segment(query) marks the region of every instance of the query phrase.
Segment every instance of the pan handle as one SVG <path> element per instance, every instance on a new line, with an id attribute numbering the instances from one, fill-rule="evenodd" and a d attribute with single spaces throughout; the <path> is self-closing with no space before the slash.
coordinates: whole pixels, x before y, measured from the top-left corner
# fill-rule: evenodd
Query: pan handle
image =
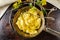
<path id="1" fill-rule="evenodd" d="M 58 32 L 50 28 L 46 27 L 46 30 L 45 31 L 54 35 L 58 37 L 59 39 L 60 37 L 60 32 Z"/>

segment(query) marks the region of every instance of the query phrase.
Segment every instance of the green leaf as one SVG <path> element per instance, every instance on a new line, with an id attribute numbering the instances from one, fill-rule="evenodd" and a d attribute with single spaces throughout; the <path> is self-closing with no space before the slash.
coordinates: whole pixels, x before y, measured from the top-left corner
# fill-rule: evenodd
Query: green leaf
<path id="1" fill-rule="evenodd" d="M 32 7 L 33 7 L 32 3 L 30 3 L 29 6 Z"/>
<path id="2" fill-rule="evenodd" d="M 43 13 L 46 14 L 47 13 L 45 9 L 42 9 Z"/>
<path id="3" fill-rule="evenodd" d="M 36 4 L 39 5 L 41 5 L 43 3 L 39 0 L 37 0 Z"/>

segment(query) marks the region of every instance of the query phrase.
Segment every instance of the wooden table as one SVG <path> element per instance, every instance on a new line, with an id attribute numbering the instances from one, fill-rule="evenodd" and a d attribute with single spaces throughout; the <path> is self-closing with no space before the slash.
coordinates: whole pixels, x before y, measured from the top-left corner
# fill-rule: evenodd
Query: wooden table
<path id="1" fill-rule="evenodd" d="M 14 32 L 11 26 L 9 21 L 10 17 L 10 11 L 7 11 L 12 9 L 11 8 L 10 6 L 8 9 L 5 13 L 1 20 L 0 21 L 0 40 L 60 40 L 60 38 L 57 37 L 51 34 L 44 31 L 40 34 L 34 38 L 27 39 L 21 38 L 18 34 L 17 36 L 16 32 Z"/>

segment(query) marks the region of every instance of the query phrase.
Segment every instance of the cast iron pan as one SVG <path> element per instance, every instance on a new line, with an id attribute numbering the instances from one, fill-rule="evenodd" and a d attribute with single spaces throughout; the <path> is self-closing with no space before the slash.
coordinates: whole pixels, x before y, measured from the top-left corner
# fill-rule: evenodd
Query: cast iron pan
<path id="1" fill-rule="evenodd" d="M 59 9 L 50 13 L 49 16 L 46 17 L 52 17 L 55 18 L 55 20 L 46 19 L 46 27 L 48 27 L 48 32 L 50 32 L 52 34 L 57 36 L 60 37 L 60 10 Z M 13 15 L 15 15 L 16 12 L 17 12 L 18 9 L 12 11 L 12 15 L 11 15 L 12 16 L 11 19 L 15 17 Z M 23 5 L 22 7 L 19 8 L 21 8 L 28 5 Z M 37 8 L 39 8 L 39 10 L 42 10 L 36 5 Z M 12 24 L 12 21 L 11 21 L 11 24 Z M 13 26 L 12 26 L 13 27 Z M 13 29 L 14 29 L 14 28 Z"/>
<path id="2" fill-rule="evenodd" d="M 14 31 L 16 31 L 16 33 L 17 33 L 21 36 L 22 34 L 23 37 L 30 38 L 34 37 L 40 33 L 40 31 L 41 33 L 44 28 L 44 23 L 45 25 L 44 21 L 45 23 L 44 18 L 40 19 L 42 20 L 41 24 L 41 28 L 39 28 L 38 33 L 34 35 L 30 35 L 22 32 L 23 31 L 20 31 L 16 24 L 16 21 L 20 14 L 21 13 L 16 14 L 16 12 L 20 9 L 20 12 L 22 12 L 26 10 L 27 9 L 29 9 L 29 3 L 26 3 L 25 5 L 25 3 L 17 9 L 12 11 L 10 22 L 12 27 L 13 27 Z M 39 6 L 35 4 L 35 7 L 39 9 L 40 10 L 41 10 Z M 39 16 L 44 17 L 44 15 L 42 14 Z M 22 10 L 21 8 L 25 8 L 26 6 L 26 9 Z M 34 4 L 33 3 L 33 5 L 34 5 Z"/>

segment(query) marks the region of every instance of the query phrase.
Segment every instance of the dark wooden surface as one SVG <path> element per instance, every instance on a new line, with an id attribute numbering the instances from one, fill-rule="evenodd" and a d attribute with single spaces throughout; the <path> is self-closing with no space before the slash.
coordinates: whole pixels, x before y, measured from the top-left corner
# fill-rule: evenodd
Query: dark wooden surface
<path id="1" fill-rule="evenodd" d="M 9 9 L 6 11 L 4 15 L 0 21 L 0 40 L 60 40 L 60 38 L 57 37 L 51 34 L 44 31 L 40 34 L 34 38 L 26 39 L 22 38 L 14 32 L 11 26 L 9 21 L 10 17 L 11 11 L 8 11 L 12 9 L 11 8 L 10 6 Z"/>

